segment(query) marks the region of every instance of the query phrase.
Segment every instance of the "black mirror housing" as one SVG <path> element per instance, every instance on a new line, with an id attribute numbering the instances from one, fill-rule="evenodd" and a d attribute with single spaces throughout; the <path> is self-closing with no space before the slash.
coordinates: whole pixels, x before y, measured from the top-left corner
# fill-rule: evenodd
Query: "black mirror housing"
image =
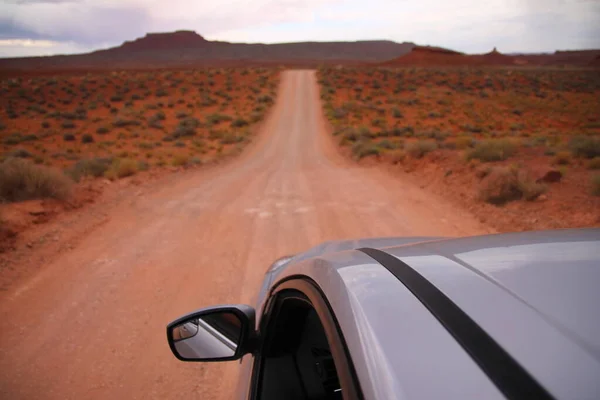
<path id="1" fill-rule="evenodd" d="M 167 325 L 167 338 L 169 346 L 176 358 L 182 361 L 193 362 L 212 362 L 238 360 L 246 354 L 254 352 L 256 347 L 255 314 L 255 309 L 247 305 L 220 305 L 201 309 L 178 318 Z"/>

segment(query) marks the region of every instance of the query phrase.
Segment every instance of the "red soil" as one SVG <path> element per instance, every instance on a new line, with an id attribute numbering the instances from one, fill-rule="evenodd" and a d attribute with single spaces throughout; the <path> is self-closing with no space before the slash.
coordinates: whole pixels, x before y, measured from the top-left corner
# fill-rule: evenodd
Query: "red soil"
<path id="1" fill-rule="evenodd" d="M 560 182 L 547 184 L 548 191 L 533 201 L 513 201 L 499 207 L 480 200 L 478 191 L 484 180 L 479 172 L 491 167 L 488 162 L 482 164 L 475 162 L 465 163 L 461 154 L 445 150 L 437 150 L 418 160 L 407 158 L 404 163 L 388 167 L 403 177 L 411 176 L 413 181 L 425 189 L 444 197 L 445 199 L 477 216 L 482 223 L 488 224 L 501 232 L 600 226 L 600 198 L 589 195 L 589 180 L 590 173 L 583 162 L 577 161 L 570 165 L 568 173 L 561 178 Z M 493 163 L 493 167 L 503 166 L 508 167 L 516 162 L 535 179 L 539 178 L 549 171 L 555 170 L 556 166 L 538 150 L 521 149 L 521 155 L 516 159 Z"/>
<path id="2" fill-rule="evenodd" d="M 599 106 L 598 88 L 600 83 L 596 71 L 571 69 L 475 67 L 468 70 L 425 68 L 385 69 L 349 68 L 320 70 L 326 114 L 332 123 L 336 141 L 342 145 L 346 153 L 366 165 L 382 164 L 398 175 L 414 177 L 414 181 L 465 208 L 499 231 L 595 226 L 600 226 L 600 197 L 591 195 L 593 178 L 598 172 L 588 160 L 571 155 L 569 144 L 574 136 L 585 135 L 597 138 L 600 134 L 597 113 Z M 561 171 L 562 177 L 559 182 L 548 184 L 546 193 L 534 201 L 515 201 L 500 207 L 487 203 L 478 197 L 484 182 L 480 172 L 497 167 L 516 167 L 536 180 L 553 171 Z M 465 160 L 473 140 L 482 141 L 502 138 L 514 143 L 516 153 L 504 161 L 477 162 Z M 417 142 L 431 143 L 438 149 L 420 158 L 410 153 L 411 146 Z"/>
<path id="3" fill-rule="evenodd" d="M 259 103 L 257 99 L 262 95 L 274 96 L 278 70 L 245 69 L 166 70 L 63 75 L 51 77 L 42 76 L 0 81 L 0 119 L 5 127 L 0 133 L 0 159 L 5 158 L 18 149 L 26 150 L 36 162 L 62 168 L 72 167 L 80 159 L 111 157 L 125 157 L 147 162 L 150 167 L 168 165 L 177 159 L 196 158 L 206 162 L 237 152 L 242 143 L 225 140 L 227 133 L 241 134 L 250 139 L 248 126 L 231 126 L 233 119 L 242 118 L 248 123 L 259 119 L 269 105 Z M 184 119 L 195 118 L 203 124 L 194 134 L 168 141 L 163 139 L 174 132 Z M 34 134 L 37 138 L 24 142 L 8 142 L 7 138 L 15 134 Z M 207 125 L 206 120 L 213 114 L 228 115 L 232 121 L 221 120 Z M 163 116 L 154 127 L 149 124 L 150 117 L 161 112 Z M 128 126 L 113 126 L 117 119 L 131 120 L 135 122 Z M 85 116 L 71 118 L 76 108 L 82 111 Z M 74 134 L 75 140 L 65 141 L 64 134 Z M 92 142 L 83 142 L 83 135 L 91 135 Z"/>

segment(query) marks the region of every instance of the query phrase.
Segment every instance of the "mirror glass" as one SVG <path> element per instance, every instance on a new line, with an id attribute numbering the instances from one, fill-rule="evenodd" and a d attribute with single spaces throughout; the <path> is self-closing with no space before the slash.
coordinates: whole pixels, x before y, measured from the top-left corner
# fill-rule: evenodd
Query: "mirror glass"
<path id="1" fill-rule="evenodd" d="M 216 312 L 204 315 L 184 322 L 175 326 L 171 330 L 171 336 L 173 340 L 175 349 L 181 358 L 192 360 L 227 358 L 234 356 L 240 341 L 242 325 L 240 318 L 235 313 L 224 311 L 226 312 Z"/>

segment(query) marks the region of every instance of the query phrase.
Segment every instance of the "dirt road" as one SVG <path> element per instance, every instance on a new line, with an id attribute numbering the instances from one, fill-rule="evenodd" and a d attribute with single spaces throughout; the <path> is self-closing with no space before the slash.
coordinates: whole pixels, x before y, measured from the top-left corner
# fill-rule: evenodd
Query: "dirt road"
<path id="1" fill-rule="evenodd" d="M 149 194 L 125 202 L 110 212 L 110 220 L 79 242 L 78 246 L 42 268 L 34 276 L 2 294 L 0 306 L 0 399 L 37 399 L 214 398 L 230 398 L 237 363 L 203 365 L 177 362 L 171 355 L 165 340 L 165 323 L 182 313 L 216 303 L 251 302 L 267 267 L 276 257 L 305 250 L 325 240 L 394 235 L 469 235 L 487 231 L 472 218 L 411 185 L 377 170 L 357 167 L 340 156 L 325 131 L 314 72 L 306 71 L 285 72 L 277 103 L 254 144 L 238 159 L 219 167 L 180 176 Z"/>

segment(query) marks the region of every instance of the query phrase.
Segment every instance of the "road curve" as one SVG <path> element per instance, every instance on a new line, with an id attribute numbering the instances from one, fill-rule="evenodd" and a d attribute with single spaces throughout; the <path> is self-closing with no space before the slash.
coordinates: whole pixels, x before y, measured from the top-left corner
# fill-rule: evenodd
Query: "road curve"
<path id="1" fill-rule="evenodd" d="M 109 221 L 81 240 L 77 247 L 44 266 L 34 276 L 3 293 L 0 304 L 0 399 L 88 399 L 217 398 L 230 399 L 237 363 L 196 364 L 179 362 L 171 355 L 165 339 L 165 324 L 186 311 L 218 303 L 251 302 L 266 268 L 277 257 L 305 250 L 325 240 L 396 235 L 470 235 L 487 231 L 474 218 L 388 173 L 371 168 L 360 168 L 339 155 L 325 131 L 314 71 L 292 71 L 283 73 L 278 100 L 256 140 L 242 156 L 222 166 L 179 176 L 146 196 L 134 199 L 112 210 Z"/>

